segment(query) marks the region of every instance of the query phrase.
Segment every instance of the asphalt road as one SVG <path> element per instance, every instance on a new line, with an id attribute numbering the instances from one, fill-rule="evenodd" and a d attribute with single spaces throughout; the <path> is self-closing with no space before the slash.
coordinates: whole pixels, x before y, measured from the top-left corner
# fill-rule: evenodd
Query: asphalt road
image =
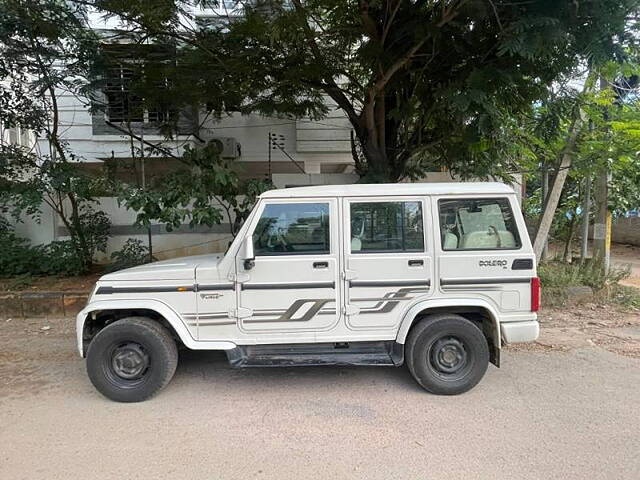
<path id="1" fill-rule="evenodd" d="M 332 478 L 392 479 L 461 478 L 502 479 L 583 478 L 640 479 L 640 359 L 623 356 L 596 347 L 566 351 L 504 351 L 502 369 L 491 367 L 479 387 L 459 397 L 437 397 L 421 391 L 404 368 L 315 368 L 232 370 L 221 354 L 185 352 L 172 383 L 154 399 L 140 404 L 117 404 L 104 399 L 93 389 L 84 371 L 84 362 L 75 354 L 71 321 L 2 321 L 0 328 L 0 479 L 236 479 L 281 479 Z"/>

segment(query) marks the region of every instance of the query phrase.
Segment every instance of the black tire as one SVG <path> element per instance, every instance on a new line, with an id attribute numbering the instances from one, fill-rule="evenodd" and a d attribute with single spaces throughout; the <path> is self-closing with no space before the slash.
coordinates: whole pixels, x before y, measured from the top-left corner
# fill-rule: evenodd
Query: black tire
<path id="1" fill-rule="evenodd" d="M 454 395 L 466 392 L 475 386 L 482 378 L 487 370 L 489 359 L 489 351 L 487 341 L 478 326 L 461 316 L 453 314 L 436 314 L 424 318 L 412 328 L 406 343 L 405 357 L 409 370 L 419 385 L 431 393 L 443 395 Z"/>
<path id="2" fill-rule="evenodd" d="M 86 360 L 88 376 L 97 390 L 109 399 L 120 402 L 139 402 L 149 398 L 166 386 L 173 376 L 176 369 L 178 356 L 176 344 L 169 332 L 159 323 L 144 317 L 129 317 L 117 321 L 107 326 L 96 334 L 89 346 Z"/>

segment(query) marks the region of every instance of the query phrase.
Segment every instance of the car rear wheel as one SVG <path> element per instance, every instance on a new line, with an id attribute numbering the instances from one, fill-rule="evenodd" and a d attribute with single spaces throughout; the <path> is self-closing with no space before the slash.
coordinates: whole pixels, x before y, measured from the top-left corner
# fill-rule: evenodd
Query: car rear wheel
<path id="1" fill-rule="evenodd" d="M 87 352 L 87 370 L 89 378 L 98 391 L 111 400 L 122 402 L 138 402 L 148 399 L 168 384 L 175 372 L 178 357 L 176 344 L 168 331 L 160 324 L 150 319 L 142 317 L 129 317 L 117 321 L 105 327 L 92 339 Z"/>
<path id="2" fill-rule="evenodd" d="M 487 370 L 489 359 L 489 351 L 487 342 L 481 330 L 472 322 L 461 316 L 453 314 L 439 314 L 426 317 L 413 327 L 407 340 L 405 356 L 408 367 L 415 380 L 426 390 L 434 394 L 451 395 L 463 393 L 474 387 L 482 378 Z"/>

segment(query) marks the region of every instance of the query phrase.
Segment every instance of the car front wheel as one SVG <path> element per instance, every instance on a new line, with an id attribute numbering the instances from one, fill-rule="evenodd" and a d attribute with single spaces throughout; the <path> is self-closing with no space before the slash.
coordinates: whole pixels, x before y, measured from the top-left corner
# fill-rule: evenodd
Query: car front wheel
<path id="1" fill-rule="evenodd" d="M 160 324 L 150 319 L 142 317 L 129 317 L 117 321 L 100 330 L 92 340 L 87 351 L 87 370 L 89 378 L 98 391 L 111 400 L 122 402 L 138 402 L 148 399 L 168 384 L 175 372 L 178 357 L 176 344 L 168 331 Z"/>

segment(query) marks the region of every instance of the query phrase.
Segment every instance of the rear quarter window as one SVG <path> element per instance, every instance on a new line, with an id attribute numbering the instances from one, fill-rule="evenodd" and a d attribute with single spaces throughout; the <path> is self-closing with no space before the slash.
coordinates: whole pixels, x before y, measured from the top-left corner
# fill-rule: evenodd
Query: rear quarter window
<path id="1" fill-rule="evenodd" d="M 478 199 L 460 199 L 442 200 L 438 201 L 441 241 L 442 249 L 446 251 L 475 250 L 513 250 L 521 248 L 521 240 L 508 198 L 480 198 Z"/>

